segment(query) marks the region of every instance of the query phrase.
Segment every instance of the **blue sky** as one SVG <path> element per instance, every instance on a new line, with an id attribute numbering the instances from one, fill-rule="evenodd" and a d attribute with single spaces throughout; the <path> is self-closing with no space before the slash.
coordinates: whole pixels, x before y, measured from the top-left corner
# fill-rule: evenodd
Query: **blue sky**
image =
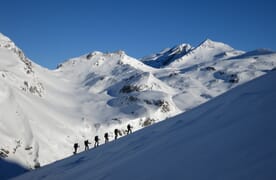
<path id="1" fill-rule="evenodd" d="M 12 0 L 12 1 L 1 1 L 0 32 L 11 38 L 25 53 L 33 61 L 47 68 L 54 69 L 58 63 L 73 57 L 76 57 L 95 50 L 106 52 L 110 52 L 118 50 L 124 50 L 128 55 L 139 58 L 144 56 L 181 43 L 189 43 L 194 46 L 198 45 L 202 41 L 207 38 L 228 44 L 235 48 L 248 51 L 258 48 L 269 48 L 276 51 L 276 2 L 272 0 L 253 1 L 245 0 L 233 0 L 229 1 L 217 0 L 192 0 L 188 1 L 182 0 L 138 0 L 134 1 L 128 0 L 52 0 Z"/>

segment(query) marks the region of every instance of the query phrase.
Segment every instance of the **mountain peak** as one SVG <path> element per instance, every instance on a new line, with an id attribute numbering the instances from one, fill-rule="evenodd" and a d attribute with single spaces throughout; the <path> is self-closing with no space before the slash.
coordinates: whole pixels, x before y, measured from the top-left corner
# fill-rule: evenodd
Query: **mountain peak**
<path id="1" fill-rule="evenodd" d="M 207 38 L 202 42 L 206 44 L 210 43 L 214 43 L 214 41 L 208 38 Z"/>
<path id="2" fill-rule="evenodd" d="M 219 42 L 214 41 L 208 38 L 201 43 L 200 44 L 198 47 L 199 48 L 222 48 L 226 49 L 233 50 L 233 48 L 226 44 Z"/>
<path id="3" fill-rule="evenodd" d="M 0 32 L 0 42 L 4 41 L 8 42 L 6 41 L 11 41 L 8 37 L 4 35 Z"/>
<path id="4" fill-rule="evenodd" d="M 114 54 L 122 55 L 126 55 L 126 52 L 122 50 L 117 50 L 119 51 L 115 51 Z"/>
<path id="5" fill-rule="evenodd" d="M 26 65 L 24 69 L 25 69 L 27 74 L 31 73 L 32 72 L 33 72 L 32 68 L 32 64 L 33 62 L 28 59 L 20 48 L 18 48 L 12 40 L 6 36 L 1 33 L 0 34 L 0 47 L 7 49 L 11 51 L 17 55 L 22 62 Z"/>
<path id="6" fill-rule="evenodd" d="M 0 47 L 5 47 L 8 48 L 16 46 L 15 45 L 11 40 L 11 39 L 4 35 L 0 32 Z"/>
<path id="7" fill-rule="evenodd" d="M 108 52 L 104 53 L 100 51 L 94 51 L 83 56 L 86 56 L 87 59 L 90 59 L 95 56 L 106 56 L 119 55 L 121 56 L 126 55 L 125 51 L 121 50 L 117 50 L 119 51 L 112 52 Z"/>

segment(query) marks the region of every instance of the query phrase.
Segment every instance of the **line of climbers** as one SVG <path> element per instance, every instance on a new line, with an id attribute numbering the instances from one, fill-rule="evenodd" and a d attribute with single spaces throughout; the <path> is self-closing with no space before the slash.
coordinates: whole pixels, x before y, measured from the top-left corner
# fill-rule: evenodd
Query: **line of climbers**
<path id="1" fill-rule="evenodd" d="M 95 136 L 94 139 L 95 143 L 94 144 L 94 148 L 98 147 L 99 146 L 99 142 L 100 140 L 99 136 Z M 114 131 L 114 139 L 115 141 L 118 137 L 118 135 L 122 135 L 120 130 L 116 129 Z M 89 144 L 90 144 L 92 143 L 87 140 L 84 141 L 85 151 L 88 150 L 89 150 Z M 133 133 L 132 132 L 132 128 L 133 128 L 129 123 L 127 126 L 127 134 Z M 109 142 L 109 134 L 106 132 L 104 135 L 105 143 Z M 72 153 L 76 154 L 77 152 L 77 150 L 80 146 L 79 147 L 78 143 L 74 143 L 74 152 Z"/>

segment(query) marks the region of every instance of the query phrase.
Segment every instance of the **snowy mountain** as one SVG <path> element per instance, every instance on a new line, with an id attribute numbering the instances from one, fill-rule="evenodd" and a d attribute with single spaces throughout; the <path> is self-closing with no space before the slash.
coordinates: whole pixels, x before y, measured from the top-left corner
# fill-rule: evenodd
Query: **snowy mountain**
<path id="1" fill-rule="evenodd" d="M 141 61 L 148 65 L 149 65 L 156 68 L 160 68 L 168 65 L 177 59 L 182 58 L 180 57 L 184 56 L 193 49 L 190 44 L 182 44 L 171 48 L 167 48 L 162 51 L 158 53 L 147 56 L 141 59 Z"/>
<path id="2" fill-rule="evenodd" d="M 116 127 L 121 130 L 124 136 L 126 125 L 130 123 L 137 130 L 152 124 L 190 110 L 239 85 L 265 74 L 276 66 L 276 53 L 268 50 L 263 49 L 247 52 L 236 50 L 225 44 L 207 40 L 195 48 L 187 44 L 182 44 L 147 57 L 141 61 L 131 57 L 122 51 L 112 53 L 92 52 L 79 57 L 70 59 L 58 65 L 57 70 L 48 70 L 31 61 L 24 54 L 10 39 L 0 33 L 0 157 L 10 161 L 18 163 L 28 169 L 46 165 L 72 155 L 74 142 L 78 142 L 81 146 L 80 151 L 84 150 L 83 141 L 87 139 L 93 141 L 95 135 L 99 135 L 102 140 L 105 132 L 109 133 L 112 140 L 114 136 L 113 132 Z"/>
<path id="3" fill-rule="evenodd" d="M 228 45 L 218 42 L 213 41 L 209 39 L 207 39 L 200 44 L 196 47 L 192 47 L 191 45 L 187 44 L 182 44 L 170 49 L 168 48 L 158 53 L 142 58 L 141 61 L 153 67 L 159 68 L 164 67 L 170 67 L 174 68 L 174 67 L 178 68 L 182 66 L 187 67 L 187 66 L 198 65 L 205 62 L 210 61 L 220 60 L 239 55 L 244 54 L 244 52 L 239 50 L 234 49 Z"/>
<path id="4" fill-rule="evenodd" d="M 130 135 L 97 148 L 54 163 L 32 172 L 24 174 L 16 178 L 16 180 L 47 179 L 51 180 L 58 179 L 130 179 L 134 180 L 153 179 L 192 179 L 196 180 L 207 179 L 229 179 L 244 180 L 261 179 L 272 180 L 276 178 L 275 164 L 276 160 L 276 145 L 274 141 L 276 137 L 276 123 L 275 119 L 276 113 L 275 109 L 276 103 L 276 86 L 274 82 L 276 81 L 276 71 L 272 71 L 266 75 L 236 88 L 190 111 L 143 129 Z"/>

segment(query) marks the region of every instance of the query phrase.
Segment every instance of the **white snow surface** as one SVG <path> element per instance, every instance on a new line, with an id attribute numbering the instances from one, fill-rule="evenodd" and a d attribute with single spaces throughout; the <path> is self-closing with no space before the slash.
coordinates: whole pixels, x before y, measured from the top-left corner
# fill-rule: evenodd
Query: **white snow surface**
<path id="1" fill-rule="evenodd" d="M 207 40 L 195 48 L 187 44 L 183 44 L 161 52 L 157 55 L 147 56 L 147 62 L 130 57 L 122 51 L 112 53 L 92 52 L 79 57 L 73 58 L 63 63 L 55 70 L 49 70 L 36 64 L 26 57 L 22 50 L 17 47 L 10 39 L 0 33 L 0 157 L 19 164 L 28 169 L 37 166 L 43 166 L 72 155 L 74 142 L 79 143 L 80 147 L 79 151 L 84 151 L 83 141 L 88 139 L 92 142 L 95 135 L 99 135 L 103 143 L 103 133 L 108 132 L 113 140 L 113 132 L 115 128 L 121 129 L 124 135 L 126 126 L 129 122 L 137 130 L 153 123 L 161 121 L 192 109 L 231 89 L 265 74 L 276 67 L 276 53 L 272 51 L 261 49 L 249 52 L 244 52 L 236 50 L 225 44 Z"/>
<path id="2" fill-rule="evenodd" d="M 98 180 L 103 179 L 107 180 L 120 179 L 144 180 L 153 179 L 163 180 L 172 179 L 177 180 L 188 179 L 199 180 L 203 179 L 246 180 L 272 180 L 276 179 L 275 162 L 276 164 L 276 144 L 274 143 L 276 136 L 276 123 L 275 119 L 276 115 L 276 83 L 276 71 L 272 71 L 266 75 L 234 89 L 190 111 L 143 129 L 120 139 L 101 146 L 97 148 L 54 163 L 37 170 L 24 174 L 16 178 L 16 180 L 47 179 L 51 180 L 74 179 L 93 179 Z"/>

